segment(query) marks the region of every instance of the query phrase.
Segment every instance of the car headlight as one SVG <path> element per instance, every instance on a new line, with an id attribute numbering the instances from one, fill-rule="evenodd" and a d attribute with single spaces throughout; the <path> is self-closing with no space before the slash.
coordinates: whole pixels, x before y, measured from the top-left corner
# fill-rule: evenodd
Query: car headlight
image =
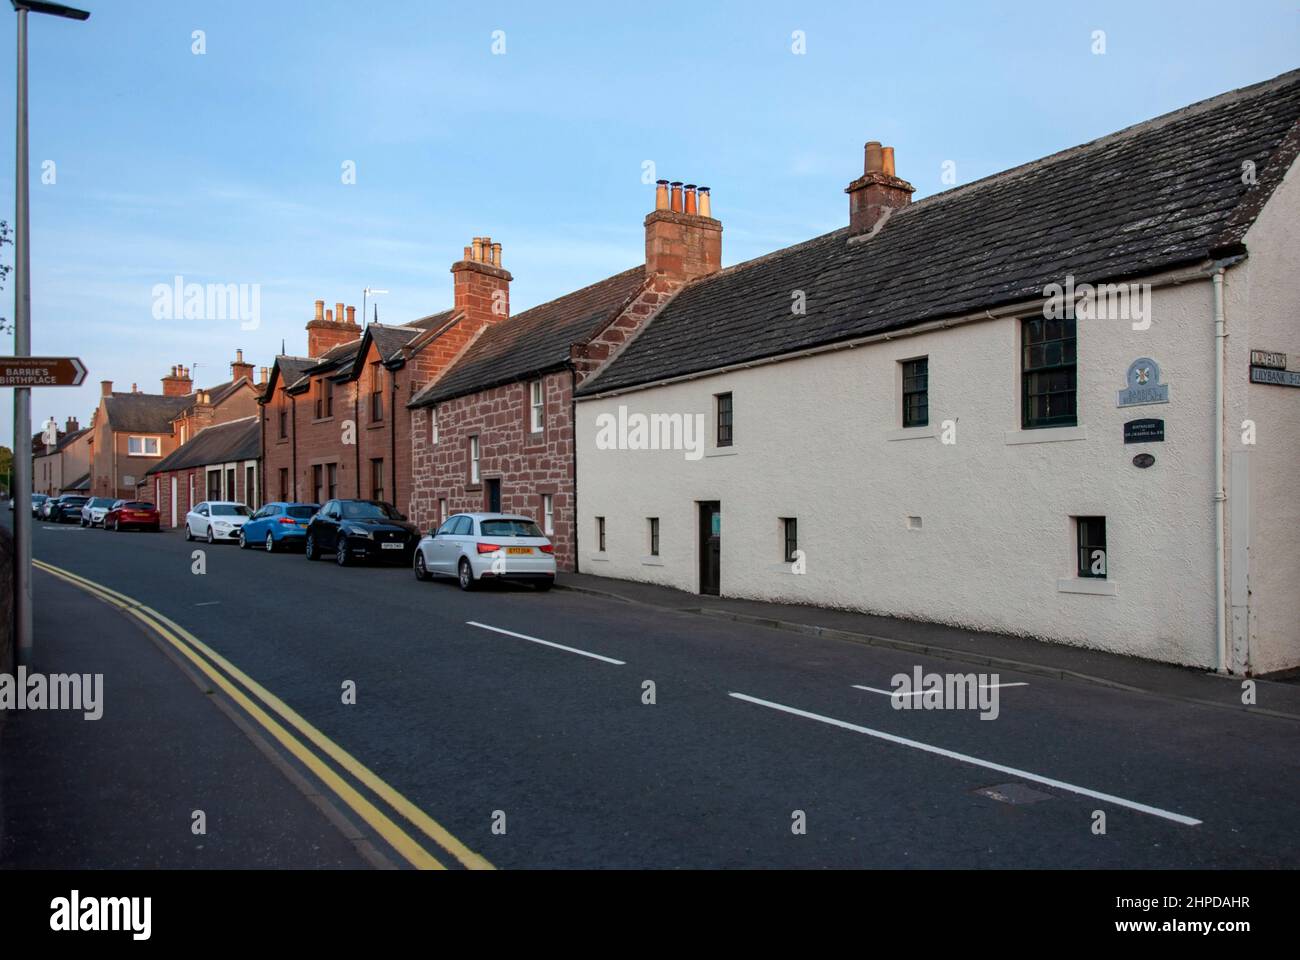
<path id="1" fill-rule="evenodd" d="M 374 535 L 372 531 L 362 528 L 351 528 L 345 531 L 345 535 L 359 537 L 367 539 L 374 539 Z"/>

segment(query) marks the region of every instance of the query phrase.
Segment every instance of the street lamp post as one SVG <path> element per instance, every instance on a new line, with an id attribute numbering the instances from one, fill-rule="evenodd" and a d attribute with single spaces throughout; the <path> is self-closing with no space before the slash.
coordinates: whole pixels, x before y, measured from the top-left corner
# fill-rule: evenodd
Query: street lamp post
<path id="1" fill-rule="evenodd" d="M 30 305 L 29 184 L 27 46 L 27 13 L 31 12 L 84 21 L 90 16 L 89 12 L 36 0 L 10 0 L 17 15 L 16 192 L 14 252 L 15 340 L 15 357 L 31 356 Z M 15 556 L 14 625 L 19 658 L 30 658 L 32 646 L 31 535 L 33 518 L 31 514 L 32 471 L 31 388 L 16 387 L 14 397 L 14 483 L 11 492 L 15 500 L 14 521 Z"/>

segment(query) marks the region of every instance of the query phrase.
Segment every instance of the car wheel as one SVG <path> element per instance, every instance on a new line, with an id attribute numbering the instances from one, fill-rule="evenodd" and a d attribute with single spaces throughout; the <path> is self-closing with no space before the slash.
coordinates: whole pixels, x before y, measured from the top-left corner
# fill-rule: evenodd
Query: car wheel
<path id="1" fill-rule="evenodd" d="M 185 540 L 188 542 L 192 542 L 194 538 L 191 528 L 187 519 L 185 523 Z"/>
<path id="2" fill-rule="evenodd" d="M 309 534 L 306 538 L 304 546 L 304 555 L 307 560 L 311 561 L 318 560 L 319 556 L 316 550 L 315 542 L 313 536 Z"/>
<path id="3" fill-rule="evenodd" d="M 207 528 L 206 539 L 208 544 L 214 544 L 215 540 L 212 527 L 211 525 Z"/>
<path id="4" fill-rule="evenodd" d="M 458 568 L 458 583 L 461 589 L 465 591 L 473 591 L 477 585 L 474 579 L 470 563 L 467 558 L 461 558 Z"/>
<path id="5" fill-rule="evenodd" d="M 273 553 L 275 548 L 273 535 L 268 531 L 266 538 L 265 545 L 266 552 Z"/>
<path id="6" fill-rule="evenodd" d="M 238 545 L 240 549 L 247 549 L 248 547 L 244 533 L 245 532 L 241 529 L 238 536 Z"/>
<path id="7" fill-rule="evenodd" d="M 336 550 L 335 559 L 338 566 L 343 567 L 349 565 L 349 559 L 346 547 L 346 540 L 340 536 Z"/>
<path id="8" fill-rule="evenodd" d="M 417 580 L 426 581 L 430 580 L 430 575 L 428 571 L 422 550 L 416 549 L 414 557 L 414 573 Z"/>

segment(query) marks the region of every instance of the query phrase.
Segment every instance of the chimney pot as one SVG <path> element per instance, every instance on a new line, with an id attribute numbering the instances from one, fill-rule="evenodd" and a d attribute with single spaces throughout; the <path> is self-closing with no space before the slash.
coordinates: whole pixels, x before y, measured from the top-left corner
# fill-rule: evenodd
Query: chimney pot
<path id="1" fill-rule="evenodd" d="M 891 146 L 885 146 L 882 151 L 883 171 L 887 176 L 895 177 L 895 171 L 894 148 Z"/>
<path id="2" fill-rule="evenodd" d="M 351 324 L 355 324 L 355 306 L 348 306 L 346 310 L 347 323 Z"/>
<path id="3" fill-rule="evenodd" d="M 693 215 L 697 214 L 696 193 L 696 184 L 685 184 L 685 207 L 684 212 Z"/>
<path id="4" fill-rule="evenodd" d="M 327 309 L 324 311 L 325 315 L 325 322 L 333 322 L 333 309 Z"/>
<path id="5" fill-rule="evenodd" d="M 883 152 L 880 142 L 876 141 L 870 141 L 865 144 L 865 152 L 864 173 L 882 172 L 883 168 Z"/>
<path id="6" fill-rule="evenodd" d="M 133 394 L 139 392 L 137 383 L 133 382 L 131 391 Z"/>
<path id="7" fill-rule="evenodd" d="M 661 179 L 656 181 L 656 187 L 655 210 L 667 210 L 669 207 L 669 202 L 668 191 L 669 181 Z"/>
<path id="8" fill-rule="evenodd" d="M 711 208 L 710 187 L 703 186 L 698 188 L 699 200 L 699 213 L 701 216 L 711 218 Z"/>
<path id="9" fill-rule="evenodd" d="M 243 358 L 242 349 L 237 348 L 236 353 L 236 363 L 241 364 L 243 363 Z"/>
<path id="10" fill-rule="evenodd" d="M 671 198 L 670 207 L 671 211 L 679 213 L 683 211 L 682 182 L 675 181 L 670 184 L 671 188 Z"/>
<path id="11" fill-rule="evenodd" d="M 492 244 L 492 264 L 497 267 L 501 267 L 501 262 L 502 244 L 498 242 Z"/>
<path id="12" fill-rule="evenodd" d="M 341 323 L 344 321 L 344 304 L 341 302 L 336 302 L 334 316 L 336 322 Z"/>
<path id="13" fill-rule="evenodd" d="M 472 258 L 472 246 L 465 246 L 463 259 L 469 262 Z"/>
<path id="14" fill-rule="evenodd" d="M 472 240 L 472 259 L 477 262 L 482 262 L 483 256 L 483 237 L 474 237 Z"/>
<path id="15" fill-rule="evenodd" d="M 323 320 L 324 310 L 324 301 L 318 298 L 315 302 L 315 321 L 319 322 Z"/>
<path id="16" fill-rule="evenodd" d="M 259 383 L 266 383 L 269 378 L 269 369 L 264 366 L 260 368 L 260 378 Z"/>

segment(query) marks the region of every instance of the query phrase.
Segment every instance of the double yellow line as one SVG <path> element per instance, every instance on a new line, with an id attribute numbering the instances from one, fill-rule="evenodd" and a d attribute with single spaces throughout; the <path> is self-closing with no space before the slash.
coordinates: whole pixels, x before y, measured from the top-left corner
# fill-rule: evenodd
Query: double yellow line
<path id="1" fill-rule="evenodd" d="M 468 848 L 450 832 L 271 693 L 215 651 L 166 616 L 132 598 L 66 570 L 35 559 L 34 566 L 80 588 L 126 612 L 160 636 L 245 710 L 258 724 L 313 773 L 380 836 L 417 869 L 446 869 L 445 865 L 334 770 L 326 761 L 261 707 L 217 669 L 224 671 L 304 738 L 465 867 L 469 869 L 495 869 L 486 859 Z"/>

